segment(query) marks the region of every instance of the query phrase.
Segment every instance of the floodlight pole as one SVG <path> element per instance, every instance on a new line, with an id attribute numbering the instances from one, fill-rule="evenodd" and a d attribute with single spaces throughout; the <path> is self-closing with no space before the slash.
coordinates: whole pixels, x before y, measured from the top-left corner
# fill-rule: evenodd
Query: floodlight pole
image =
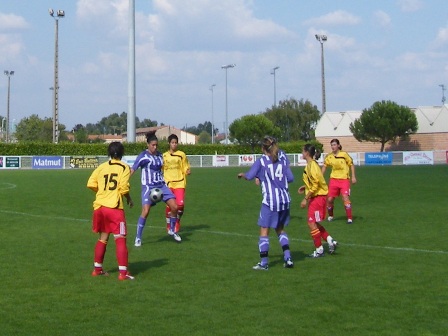
<path id="1" fill-rule="evenodd" d="M 322 113 L 326 113 L 326 101 L 325 82 L 324 59 L 324 49 L 323 45 L 326 40 L 327 42 L 327 36 L 325 35 L 316 34 L 315 36 L 317 40 L 321 45 L 321 71 L 322 91 Z"/>
<path id="2" fill-rule="evenodd" d="M 55 43 L 54 66 L 54 74 L 53 97 L 53 143 L 58 143 L 59 135 L 59 111 L 58 113 L 59 106 L 58 102 L 59 98 L 58 69 L 58 23 L 59 19 L 65 17 L 65 10 L 57 10 L 57 12 L 50 8 L 49 13 L 55 20 Z"/>
<path id="3" fill-rule="evenodd" d="M 209 89 L 211 92 L 211 103 L 212 121 L 212 129 L 211 134 L 212 140 L 212 144 L 214 144 L 214 94 L 214 90 L 213 90 L 216 85 L 217 84 L 212 84 Z"/>
<path id="4" fill-rule="evenodd" d="M 274 82 L 274 107 L 278 106 L 277 105 L 276 94 L 276 70 L 280 69 L 279 68 L 279 66 L 274 67 L 271 71 L 272 76 L 273 74 Z"/>
<path id="5" fill-rule="evenodd" d="M 5 70 L 4 73 L 8 78 L 7 100 L 7 107 L 6 126 L 6 142 L 9 142 L 10 140 L 10 80 L 12 75 L 14 75 L 14 71 Z"/>
<path id="6" fill-rule="evenodd" d="M 225 90 L 225 113 L 226 111 L 225 120 L 225 134 L 226 140 L 225 138 L 225 143 L 228 144 L 228 89 L 227 80 L 228 74 L 227 76 L 227 71 L 229 68 L 233 68 L 237 65 L 235 64 L 227 64 L 229 65 L 224 65 L 220 68 L 225 69 L 225 85 L 226 89 Z"/>

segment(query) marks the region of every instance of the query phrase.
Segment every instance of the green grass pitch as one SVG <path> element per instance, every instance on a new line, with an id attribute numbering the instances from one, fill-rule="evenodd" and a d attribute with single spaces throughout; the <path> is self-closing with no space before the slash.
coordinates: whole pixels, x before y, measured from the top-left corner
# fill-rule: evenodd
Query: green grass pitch
<path id="1" fill-rule="evenodd" d="M 259 188 L 252 182 L 237 180 L 237 173 L 248 168 L 195 168 L 189 178 L 180 244 L 165 234 L 164 204 L 152 208 L 145 230 L 141 249 L 133 246 L 137 219 L 140 213 L 140 194 L 139 175 L 132 178 L 132 193 L 136 207 L 126 209 L 129 233 L 128 241 L 130 269 L 136 281 L 118 282 L 114 240 L 109 244 L 104 265 L 111 277 L 91 278 L 93 250 L 97 237 L 91 231 L 91 217 L 94 194 L 85 187 L 90 170 L 0 170 L 1 285 L 0 290 L 0 335 L 374 335 L 446 335 L 448 328 L 448 209 L 447 205 L 448 165 L 431 166 L 357 167 L 358 183 L 352 187 L 354 224 L 347 226 L 341 200 L 336 201 L 334 222 L 324 224 L 330 233 L 340 244 L 336 254 L 319 259 L 306 258 L 313 248 L 304 212 L 299 205 L 301 198 L 296 191 L 301 184 L 302 168 L 293 167 L 296 180 L 290 187 L 293 199 L 291 224 L 287 229 L 295 265 L 294 269 L 284 269 L 281 250 L 275 234 L 271 232 L 270 269 L 266 272 L 251 270 L 259 260 L 257 219 L 261 200 Z"/>

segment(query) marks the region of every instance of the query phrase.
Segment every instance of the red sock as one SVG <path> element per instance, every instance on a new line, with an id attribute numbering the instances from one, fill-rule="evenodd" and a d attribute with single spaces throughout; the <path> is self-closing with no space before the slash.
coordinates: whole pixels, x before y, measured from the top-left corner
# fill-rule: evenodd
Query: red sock
<path id="1" fill-rule="evenodd" d="M 327 241 L 327 238 L 329 235 L 325 228 L 325 227 L 318 223 L 316 223 L 319 230 L 321 234 L 321 238 L 325 241 Z"/>
<path id="2" fill-rule="evenodd" d="M 333 217 L 333 211 L 334 207 L 333 206 L 329 206 L 327 207 L 328 215 L 329 216 Z"/>
<path id="3" fill-rule="evenodd" d="M 119 266 L 123 266 L 127 268 L 123 270 L 121 269 L 120 268 L 120 273 L 126 274 L 127 273 L 128 259 L 128 250 L 126 244 L 126 238 L 124 237 L 120 237 L 115 239 L 116 247 L 116 255 L 117 261 Z"/>
<path id="4" fill-rule="evenodd" d="M 311 235 L 316 249 L 322 246 L 321 241 L 321 231 L 320 233 L 319 229 L 315 229 L 311 231 Z"/>
<path id="5" fill-rule="evenodd" d="M 105 254 L 107 245 L 107 241 L 99 240 L 98 240 L 95 246 L 94 253 L 94 262 L 98 264 L 103 264 Z M 102 266 L 100 267 L 95 267 L 95 270 L 98 271 L 102 271 Z"/>
<path id="6" fill-rule="evenodd" d="M 348 202 L 344 204 L 346 213 L 348 219 L 352 219 L 352 211 L 351 204 L 352 203 Z"/>

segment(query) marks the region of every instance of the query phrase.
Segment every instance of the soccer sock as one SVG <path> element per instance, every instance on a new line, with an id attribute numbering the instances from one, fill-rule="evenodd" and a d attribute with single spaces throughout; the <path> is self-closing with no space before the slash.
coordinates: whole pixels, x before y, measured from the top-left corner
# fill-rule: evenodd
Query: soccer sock
<path id="1" fill-rule="evenodd" d="M 177 217 L 170 217 L 170 227 L 171 231 L 175 232 L 175 227 L 177 219 Z"/>
<path id="2" fill-rule="evenodd" d="M 334 217 L 333 216 L 333 210 L 334 208 L 332 204 L 331 206 L 327 206 L 328 216 Z"/>
<path id="3" fill-rule="evenodd" d="M 321 241 L 321 233 L 319 229 L 315 229 L 311 231 L 311 235 L 314 243 L 314 245 L 316 248 L 316 250 L 320 247 L 322 246 Z"/>
<path id="4" fill-rule="evenodd" d="M 128 250 L 126 244 L 126 238 L 122 236 L 119 237 L 115 239 L 116 249 L 116 256 L 119 267 L 119 270 L 121 274 L 126 274 L 127 272 L 128 260 Z"/>
<path id="5" fill-rule="evenodd" d="M 263 266 L 268 264 L 268 260 L 269 244 L 269 237 L 267 236 L 260 236 L 258 246 L 259 244 L 259 249 L 261 261 L 261 263 Z"/>
<path id="6" fill-rule="evenodd" d="M 291 257 L 289 244 L 289 240 L 288 236 L 286 232 L 283 232 L 278 236 L 280 244 L 282 248 L 284 255 L 284 260 L 286 260 Z"/>
<path id="7" fill-rule="evenodd" d="M 348 219 L 352 219 L 352 212 L 351 203 L 350 201 L 345 203 L 344 203 L 346 214 Z"/>
<path id="8" fill-rule="evenodd" d="M 98 240 L 95 246 L 94 253 L 94 263 L 95 271 L 98 273 L 102 271 L 103 269 L 102 265 L 103 263 L 107 245 L 107 241 L 99 240 Z"/>
<path id="9" fill-rule="evenodd" d="M 183 217 L 184 210 L 183 212 L 183 207 L 179 206 L 178 205 L 177 220 L 175 226 L 175 232 L 177 233 L 180 229 L 180 224 L 181 226 L 180 222 L 182 215 Z"/>
<path id="10" fill-rule="evenodd" d="M 166 206 L 165 209 L 166 225 L 166 227 L 167 233 L 170 229 L 170 223 L 171 211 L 169 206 Z"/>
<path id="11" fill-rule="evenodd" d="M 146 222 L 146 218 L 140 217 L 139 217 L 137 225 L 137 232 L 136 237 L 139 239 L 143 238 L 142 237 L 143 230 L 145 226 Z"/>
<path id="12" fill-rule="evenodd" d="M 316 223 L 317 226 L 321 234 L 321 237 L 322 239 L 327 241 L 327 238 L 329 235 L 325 228 L 325 227 L 318 223 Z"/>

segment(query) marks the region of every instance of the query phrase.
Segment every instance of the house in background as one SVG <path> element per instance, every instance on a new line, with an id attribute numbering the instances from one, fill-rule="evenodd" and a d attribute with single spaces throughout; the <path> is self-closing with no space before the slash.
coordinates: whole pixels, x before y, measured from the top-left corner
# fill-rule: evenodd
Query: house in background
<path id="1" fill-rule="evenodd" d="M 136 131 L 136 142 L 146 142 L 146 133 L 152 131 L 156 131 L 155 134 L 159 141 L 167 141 L 169 135 L 173 134 L 177 135 L 179 140 L 179 144 L 197 144 L 198 137 L 194 134 L 185 131 L 171 126 L 155 126 L 157 127 L 137 128 Z M 125 142 L 127 141 L 127 131 L 122 134 L 122 141 Z"/>
<path id="2" fill-rule="evenodd" d="M 399 140 L 393 143 L 387 143 L 385 146 L 385 151 L 419 151 L 448 150 L 448 104 L 441 106 L 431 106 L 412 108 L 411 109 L 416 115 L 418 123 L 418 129 L 416 133 L 410 135 L 408 140 L 401 141 Z M 375 152 L 380 150 L 380 144 L 371 142 L 358 142 L 350 132 L 349 125 L 361 116 L 362 111 L 346 111 L 344 112 L 327 112 L 323 114 L 317 124 L 315 132 L 316 139 L 324 145 L 323 151 L 327 153 L 331 151 L 330 145 L 330 141 L 335 138 L 339 139 L 344 150 L 352 152 Z"/>

